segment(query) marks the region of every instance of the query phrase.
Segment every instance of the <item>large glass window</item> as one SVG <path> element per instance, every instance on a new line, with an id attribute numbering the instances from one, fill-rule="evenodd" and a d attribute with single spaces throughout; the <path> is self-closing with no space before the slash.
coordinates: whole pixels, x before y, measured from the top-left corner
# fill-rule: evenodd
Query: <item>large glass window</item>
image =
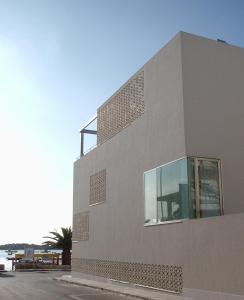
<path id="1" fill-rule="evenodd" d="M 187 166 L 187 159 L 182 159 L 158 168 L 157 169 L 157 218 L 159 222 L 168 221 L 188 217 L 188 189 Z"/>
<path id="2" fill-rule="evenodd" d="M 219 164 L 219 160 L 212 160 L 193 158 L 183 158 L 144 173 L 145 213 L 145 223 L 150 224 L 189 218 L 216 216 L 221 214 L 221 200 L 220 185 Z"/>

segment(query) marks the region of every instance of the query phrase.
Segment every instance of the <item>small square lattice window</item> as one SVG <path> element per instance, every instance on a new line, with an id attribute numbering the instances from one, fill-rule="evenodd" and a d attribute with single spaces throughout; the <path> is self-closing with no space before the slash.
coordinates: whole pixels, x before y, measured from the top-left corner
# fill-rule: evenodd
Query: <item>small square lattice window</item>
<path id="1" fill-rule="evenodd" d="M 89 204 L 92 205 L 100 203 L 105 201 L 106 199 L 106 169 L 104 169 L 90 176 L 90 199 Z"/>
<path id="2" fill-rule="evenodd" d="M 73 219 L 73 230 L 72 237 L 73 241 L 84 241 L 89 240 L 89 212 L 82 212 L 80 213 L 74 214 Z"/>

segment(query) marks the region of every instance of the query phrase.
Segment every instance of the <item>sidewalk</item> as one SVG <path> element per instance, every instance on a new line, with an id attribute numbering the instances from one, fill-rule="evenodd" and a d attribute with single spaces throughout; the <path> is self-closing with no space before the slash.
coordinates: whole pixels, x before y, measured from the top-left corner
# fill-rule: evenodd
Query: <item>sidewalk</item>
<path id="1" fill-rule="evenodd" d="M 153 289 L 142 287 L 127 283 L 124 283 L 107 279 L 94 276 L 84 275 L 80 273 L 76 272 L 72 272 L 71 275 L 64 275 L 60 277 L 54 278 L 59 281 L 63 281 L 71 283 L 103 290 L 139 298 L 143 299 L 160 300 L 193 300 L 193 298 L 185 297 L 183 295 L 175 294 Z"/>

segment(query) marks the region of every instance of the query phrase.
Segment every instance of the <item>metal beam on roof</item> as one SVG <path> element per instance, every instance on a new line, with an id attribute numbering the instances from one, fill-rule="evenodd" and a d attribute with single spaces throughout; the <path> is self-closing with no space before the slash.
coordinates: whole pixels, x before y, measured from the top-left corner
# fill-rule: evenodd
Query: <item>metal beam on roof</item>
<path id="1" fill-rule="evenodd" d="M 97 119 L 97 115 L 94 116 L 81 128 L 80 132 L 90 125 L 91 123 Z"/>
<path id="2" fill-rule="evenodd" d="M 80 131 L 82 132 L 80 133 L 93 134 L 97 134 L 97 131 L 95 130 L 84 129 Z"/>

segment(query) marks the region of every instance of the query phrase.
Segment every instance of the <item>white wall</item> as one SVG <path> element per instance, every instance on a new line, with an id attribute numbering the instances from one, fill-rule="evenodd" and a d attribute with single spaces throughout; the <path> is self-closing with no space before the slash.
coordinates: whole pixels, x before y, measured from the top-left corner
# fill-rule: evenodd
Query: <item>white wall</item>
<path id="1" fill-rule="evenodd" d="M 244 212 L 244 191 L 243 187 L 244 179 L 244 49 L 184 33 L 182 33 L 182 54 L 184 109 L 185 119 L 186 150 L 188 155 L 218 158 L 222 159 L 223 172 L 224 202 L 225 213 L 233 213 Z"/>

